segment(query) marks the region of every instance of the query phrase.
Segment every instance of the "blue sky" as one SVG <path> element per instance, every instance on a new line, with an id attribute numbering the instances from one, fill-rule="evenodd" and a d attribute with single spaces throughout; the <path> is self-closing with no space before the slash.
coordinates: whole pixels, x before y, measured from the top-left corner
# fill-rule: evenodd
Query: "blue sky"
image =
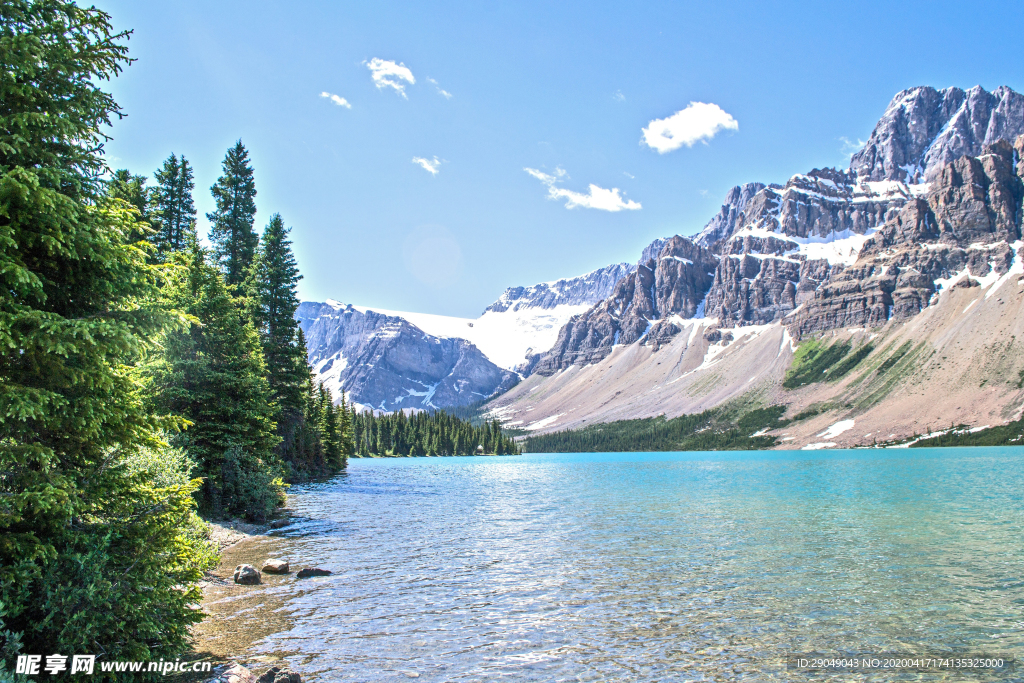
<path id="1" fill-rule="evenodd" d="M 476 316 L 506 288 L 576 275 L 613 262 L 633 261 L 654 237 L 697 232 L 717 210 L 728 188 L 747 181 L 777 182 L 815 167 L 847 165 L 852 142 L 864 140 L 896 91 L 919 85 L 1024 89 L 1024 63 L 1019 54 L 1024 17 L 1018 2 L 599 3 L 270 2 L 101 0 L 117 27 L 135 29 L 129 45 L 136 62 L 110 86 L 129 117 L 115 125 L 107 151 L 111 166 L 151 174 L 172 151 L 186 156 L 196 168 L 196 203 L 201 215 L 213 207 L 209 192 L 228 146 L 241 137 L 254 160 L 259 228 L 277 211 L 292 228 L 304 300 L 332 299 L 389 309 Z M 715 133 L 666 152 L 666 127 L 678 136 Z M 694 102 L 706 105 L 659 125 Z"/>

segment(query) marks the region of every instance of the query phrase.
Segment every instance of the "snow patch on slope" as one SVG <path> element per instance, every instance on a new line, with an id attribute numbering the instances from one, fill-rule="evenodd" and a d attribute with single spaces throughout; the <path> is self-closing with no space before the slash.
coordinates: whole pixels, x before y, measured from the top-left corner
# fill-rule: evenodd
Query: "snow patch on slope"
<path id="1" fill-rule="evenodd" d="M 851 419 L 848 419 L 837 422 L 821 433 L 816 436 L 820 438 L 832 439 L 847 431 L 853 429 L 855 425 L 855 420 Z"/>
<path id="2" fill-rule="evenodd" d="M 809 259 L 825 259 L 831 264 L 852 265 L 856 260 L 862 246 L 877 230 L 871 228 L 862 235 L 849 230 L 831 232 L 826 235 L 812 235 L 808 237 L 800 237 L 788 235 L 780 229 L 775 232 L 753 224 L 750 224 L 735 233 L 733 239 L 748 236 L 765 238 L 772 237 L 798 244 L 797 248 L 785 253 L 782 257 L 770 255 L 763 255 L 764 258 L 778 258 L 782 260 L 797 254 L 805 256 Z"/>

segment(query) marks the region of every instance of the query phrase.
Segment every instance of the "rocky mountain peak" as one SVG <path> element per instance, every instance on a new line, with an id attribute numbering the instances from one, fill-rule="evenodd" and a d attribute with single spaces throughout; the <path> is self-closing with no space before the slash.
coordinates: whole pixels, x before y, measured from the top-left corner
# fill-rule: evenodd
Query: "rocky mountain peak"
<path id="1" fill-rule="evenodd" d="M 902 91 L 893 98 L 863 149 L 852 156 L 850 170 L 861 179 L 873 181 L 890 180 L 918 183 L 930 180 L 941 167 L 963 156 L 978 156 L 985 145 L 993 143 L 1000 139 L 1011 140 L 1024 133 L 1024 96 L 1005 86 L 1001 86 L 990 93 L 979 85 L 967 90 L 952 87 L 941 90 L 925 86 Z"/>
<path id="2" fill-rule="evenodd" d="M 351 402 L 382 411 L 409 409 L 428 410 L 466 405 L 489 397 L 514 385 L 519 379 L 515 373 L 497 367 L 476 346 L 464 339 L 429 335 L 405 319 L 332 301 L 327 303 L 303 302 L 296 312 L 296 318 L 306 337 L 310 364 L 319 381 L 323 381 L 339 399 L 343 390 Z"/>
<path id="3" fill-rule="evenodd" d="M 730 236 L 743 223 L 743 214 L 749 201 L 762 190 L 768 187 L 764 183 L 754 182 L 733 187 L 727 194 L 720 210 L 692 240 L 705 247 L 710 248 L 716 243 Z"/>
<path id="4" fill-rule="evenodd" d="M 718 264 L 716 256 L 708 249 L 685 237 L 676 236 L 663 240 L 657 255 L 638 265 L 635 270 L 617 283 L 610 296 L 584 313 L 573 317 L 560 331 L 556 343 L 537 363 L 535 373 L 550 374 L 574 364 L 586 364 L 607 357 L 616 344 L 631 344 L 646 338 L 657 343 L 678 333 L 672 318 L 690 318 L 698 314 L 705 293 L 711 285 Z"/>
<path id="5" fill-rule="evenodd" d="M 518 311 L 530 308 L 551 309 L 561 305 L 592 305 L 608 297 L 616 284 L 624 277 L 635 270 L 635 265 L 624 263 L 610 265 L 580 276 L 524 287 L 520 286 L 507 288 L 500 298 L 484 310 L 493 312 Z"/>

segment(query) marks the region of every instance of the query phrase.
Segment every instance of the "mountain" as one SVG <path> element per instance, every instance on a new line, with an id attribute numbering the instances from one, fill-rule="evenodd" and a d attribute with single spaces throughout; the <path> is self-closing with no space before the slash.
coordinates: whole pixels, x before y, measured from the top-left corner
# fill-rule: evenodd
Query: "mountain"
<path id="1" fill-rule="evenodd" d="M 575 364 L 590 363 L 607 357 L 615 345 L 633 343 L 649 337 L 661 339 L 674 324 L 673 319 L 690 318 L 698 314 L 706 291 L 710 285 L 717 261 L 709 250 L 679 236 L 664 241 L 658 253 L 619 281 L 609 297 L 586 312 L 575 316 L 560 330 L 554 346 L 539 359 L 535 372 L 548 375 Z"/>
<path id="2" fill-rule="evenodd" d="M 494 416 L 537 433 L 621 419 L 689 413 L 736 401 L 789 404 L 791 415 L 806 415 L 785 437 L 790 445 L 851 444 L 883 429 L 885 438 L 905 436 L 925 425 L 1017 419 L 1023 395 L 1024 357 L 1010 351 L 1020 333 L 1021 228 L 1024 168 L 1024 112 L 1021 95 L 1005 87 L 994 91 L 917 88 L 897 94 L 848 170 L 815 169 L 778 186 L 753 183 L 731 189 L 721 210 L 694 239 L 677 236 L 645 250 L 648 260 L 620 282 L 608 298 L 566 322 L 551 350 L 540 357 L 535 374 L 488 405 Z M 825 422 L 873 426 L 839 437 Z M 987 325 L 973 332 L 965 320 Z"/>
<path id="3" fill-rule="evenodd" d="M 766 187 L 763 183 L 754 182 L 734 187 L 727 193 L 725 200 L 718 214 L 710 220 L 703 230 L 694 238 L 695 242 L 709 248 L 714 244 L 730 236 L 739 220 L 742 224 L 742 216 L 748 202 L 762 190 Z"/>
<path id="4" fill-rule="evenodd" d="M 342 389 L 352 402 L 383 411 L 464 406 L 485 399 L 514 385 L 519 379 L 515 373 L 497 367 L 473 344 L 463 339 L 428 335 L 404 319 L 333 302 L 321 303 L 303 302 L 295 314 L 306 337 L 310 363 L 318 380 L 323 382 L 340 398 Z"/>
<path id="5" fill-rule="evenodd" d="M 386 411 L 402 408 L 447 408 L 471 404 L 507 388 L 532 371 L 540 353 L 552 347 L 558 332 L 567 320 L 610 295 L 618 281 L 635 270 L 636 266 L 624 263 L 608 266 L 577 277 L 508 289 L 476 319 L 365 308 L 331 301 L 325 303 L 303 302 L 295 315 L 307 337 L 308 358 L 318 381 L 323 381 L 339 398 L 343 389 L 353 402 Z"/>
<path id="6" fill-rule="evenodd" d="M 956 88 L 939 90 L 929 87 L 919 87 L 903 91 L 895 96 L 872 133 L 865 147 L 852 157 L 850 169 L 857 177 L 867 180 L 895 180 L 914 183 L 932 179 L 938 169 L 963 156 L 978 156 L 984 147 L 1001 139 L 1011 141 L 1024 133 L 1024 96 L 1005 86 L 999 87 L 990 93 L 977 86 L 966 91 Z"/>
<path id="7" fill-rule="evenodd" d="M 621 263 L 608 266 L 577 277 L 542 283 L 528 287 L 509 287 L 497 301 L 486 308 L 485 312 L 499 313 L 532 309 L 552 310 L 560 306 L 592 305 L 610 295 L 617 282 L 634 270 L 636 266 L 625 263 Z"/>

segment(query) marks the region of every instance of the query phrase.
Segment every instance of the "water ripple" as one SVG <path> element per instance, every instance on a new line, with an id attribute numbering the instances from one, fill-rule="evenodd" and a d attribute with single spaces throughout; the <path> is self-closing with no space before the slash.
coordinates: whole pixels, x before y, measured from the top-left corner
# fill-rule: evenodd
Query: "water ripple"
<path id="1" fill-rule="evenodd" d="M 958 451 L 708 454 L 620 454 L 352 461 L 346 474 L 329 482 L 292 489 L 289 502 L 301 519 L 274 539 L 274 552 L 293 561 L 332 569 L 332 577 L 274 583 L 265 608 L 281 614 L 276 630 L 247 645 L 250 655 L 286 657 L 312 681 L 601 681 L 944 680 L 933 674 L 820 675 L 785 671 L 787 652 L 947 652 L 955 649 L 1012 654 L 1023 651 L 1024 459 L 1021 449 L 974 449 Z M 240 625 L 252 616 L 225 607 L 214 618 Z"/>

